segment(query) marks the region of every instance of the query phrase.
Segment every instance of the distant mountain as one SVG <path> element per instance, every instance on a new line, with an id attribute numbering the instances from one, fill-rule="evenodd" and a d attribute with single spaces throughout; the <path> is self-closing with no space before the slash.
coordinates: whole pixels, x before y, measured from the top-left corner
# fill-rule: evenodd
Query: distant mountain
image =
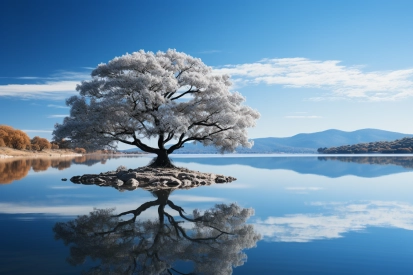
<path id="1" fill-rule="evenodd" d="M 237 148 L 237 153 L 316 153 L 318 148 L 333 147 L 363 143 L 383 141 L 392 141 L 406 137 L 413 137 L 413 135 L 374 129 L 363 129 L 351 132 L 347 132 L 339 130 L 332 129 L 314 133 L 300 134 L 291 137 L 279 138 L 273 137 L 253 139 L 254 145 L 251 149 L 241 148 Z M 174 153 L 206 153 L 208 154 L 219 153 L 213 146 L 206 147 L 199 143 L 197 144 L 185 144 L 184 148 L 175 151 Z M 137 149 L 129 149 L 123 151 L 130 152 L 139 151 Z"/>

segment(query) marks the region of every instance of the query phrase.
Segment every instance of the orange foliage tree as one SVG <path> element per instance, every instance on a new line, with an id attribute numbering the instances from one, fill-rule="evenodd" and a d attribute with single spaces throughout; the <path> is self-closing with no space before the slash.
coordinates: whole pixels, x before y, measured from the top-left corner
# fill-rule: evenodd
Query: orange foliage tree
<path id="1" fill-rule="evenodd" d="M 39 137 L 40 136 L 36 136 L 31 140 L 31 144 L 33 145 L 37 145 L 39 149 L 37 150 L 42 151 L 44 149 L 50 149 L 52 146 L 50 142 L 47 139 Z"/>
<path id="2" fill-rule="evenodd" d="M 10 126 L 4 125 L 0 125 L 0 137 L 2 140 L 5 146 L 12 148 L 21 150 L 26 148 L 30 146 L 30 139 L 27 134 L 20 130 L 15 129 Z"/>
<path id="3" fill-rule="evenodd" d="M 10 133 L 15 130 L 11 127 L 6 125 L 0 125 L 0 143 L 4 145 L 0 145 L 1 146 L 5 146 L 9 147 L 10 141 L 9 133 Z"/>
<path id="4" fill-rule="evenodd" d="M 77 153 L 81 154 L 85 154 L 86 152 L 87 151 L 83 148 L 76 148 L 73 150 Z"/>

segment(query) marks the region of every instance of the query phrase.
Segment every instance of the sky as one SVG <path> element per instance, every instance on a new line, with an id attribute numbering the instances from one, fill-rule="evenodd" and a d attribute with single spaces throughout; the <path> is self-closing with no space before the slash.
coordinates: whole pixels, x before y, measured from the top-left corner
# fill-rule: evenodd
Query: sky
<path id="1" fill-rule="evenodd" d="M 192 1 L 186 0 L 164 1 L 109 1 L 1 0 L 0 8 L 0 123 L 25 131 L 30 137 L 39 136 L 51 139 L 54 126 L 70 113 L 64 99 L 77 94 L 75 87 L 83 80 L 90 79 L 90 73 L 98 64 L 107 62 L 117 56 L 141 50 L 156 52 L 174 49 L 198 58 L 218 72 L 230 74 L 234 89 L 247 98 L 245 104 L 259 111 L 261 115 L 255 128 L 249 130 L 249 138 L 292 136 L 299 133 L 310 133 L 333 129 L 348 131 L 370 128 L 413 134 L 413 125 L 410 121 L 413 99 L 413 37 L 411 33 L 413 25 L 413 1 L 395 0 L 356 0 L 336 1 L 326 0 L 244 1 Z"/>

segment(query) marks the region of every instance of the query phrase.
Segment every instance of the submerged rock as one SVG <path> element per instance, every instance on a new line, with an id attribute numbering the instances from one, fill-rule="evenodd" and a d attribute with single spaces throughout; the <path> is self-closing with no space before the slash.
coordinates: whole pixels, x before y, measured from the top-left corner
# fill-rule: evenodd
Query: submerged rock
<path id="1" fill-rule="evenodd" d="M 75 176 L 70 179 L 73 183 L 90 184 L 95 184 L 101 186 L 109 186 L 118 189 L 119 191 L 130 190 L 134 190 L 138 188 L 142 188 L 147 190 L 170 189 L 189 189 L 194 187 L 219 183 L 228 183 L 236 180 L 237 179 L 229 176 L 219 175 L 211 173 L 205 173 L 184 168 L 162 168 L 142 167 L 135 169 L 126 170 L 123 166 L 122 169 L 118 169 L 115 171 L 110 171 L 97 174 L 86 174 L 82 176 Z"/>

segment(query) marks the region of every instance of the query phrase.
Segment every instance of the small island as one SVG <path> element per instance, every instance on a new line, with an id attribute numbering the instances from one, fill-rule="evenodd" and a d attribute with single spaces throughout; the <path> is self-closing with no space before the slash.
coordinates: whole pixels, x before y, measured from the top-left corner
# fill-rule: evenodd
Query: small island
<path id="1" fill-rule="evenodd" d="M 317 152 L 321 154 L 408 154 L 413 152 L 413 138 L 406 138 L 399 139 L 394 141 L 384 141 L 376 142 L 362 143 L 351 145 L 346 145 L 337 147 L 323 148 L 318 148 Z"/>

